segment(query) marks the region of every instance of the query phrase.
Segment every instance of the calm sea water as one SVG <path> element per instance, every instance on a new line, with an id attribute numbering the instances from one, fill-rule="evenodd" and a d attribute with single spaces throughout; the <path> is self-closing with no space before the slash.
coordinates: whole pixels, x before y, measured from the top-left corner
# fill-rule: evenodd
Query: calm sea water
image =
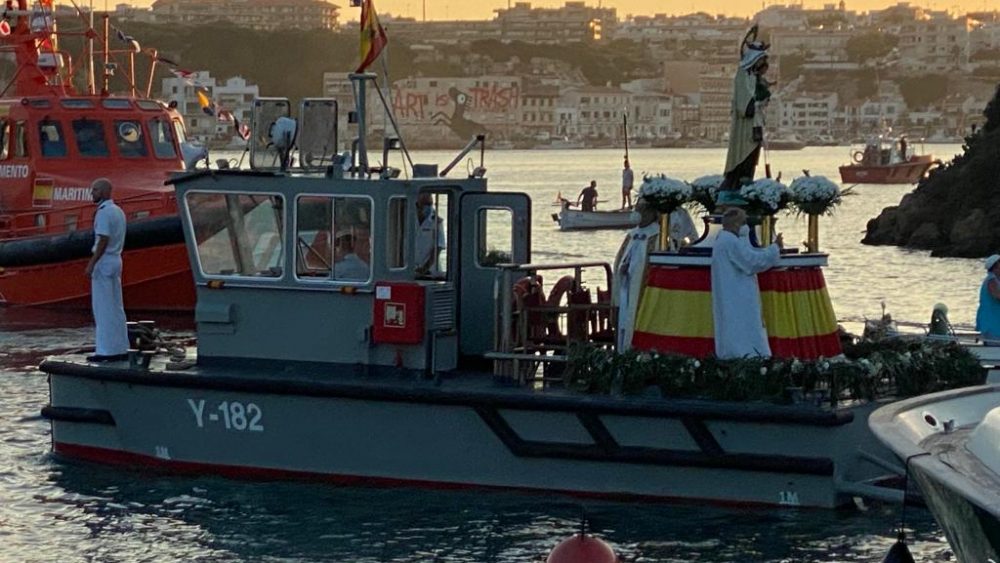
<path id="1" fill-rule="evenodd" d="M 92 339 L 88 312 L 0 310 L 0 562 L 244 561 L 248 562 L 375 561 L 519 562 L 542 561 L 554 545 L 578 529 L 582 517 L 628 561 L 794 562 L 825 561 L 881 561 L 893 541 L 900 508 L 877 504 L 858 511 L 780 510 L 739 510 L 678 505 L 594 503 L 556 496 L 356 488 L 300 483 L 260 483 L 173 476 L 114 469 L 56 459 L 49 451 L 49 426 L 37 413 L 47 402 L 47 382 L 34 366 L 46 355 L 87 347 Z M 983 270 L 978 260 L 929 258 L 928 253 L 859 245 L 866 222 L 887 205 L 895 205 L 910 186 L 858 186 L 836 215 L 821 222 L 821 248 L 832 255 L 825 274 L 838 316 L 852 319 L 880 315 L 882 301 L 897 319 L 924 321 L 937 301 L 948 303 L 954 323 L 971 323 Z M 593 178 L 608 206 L 618 207 L 621 155 L 619 150 L 580 151 L 495 151 L 486 158 L 491 189 L 522 191 L 533 196 L 534 262 L 613 258 L 623 234 L 617 231 L 561 233 L 550 217 L 557 192 L 572 198 Z M 724 161 L 723 149 L 638 149 L 630 152 L 636 173 L 662 173 L 686 179 L 717 172 Z M 848 159 L 848 148 L 834 147 L 770 153 L 771 168 L 788 182 L 805 170 L 837 179 L 836 167 Z M 951 561 L 954 557 L 928 512 L 910 508 L 907 518 L 917 561 Z M 788 243 L 805 239 L 805 220 L 786 215 L 777 222 Z M 183 316 L 158 318 L 175 338 L 191 337 L 191 318 Z M 415 155 L 418 162 L 445 163 L 454 155 L 441 152 Z M 928 146 L 938 157 L 951 158 L 958 146 Z"/>

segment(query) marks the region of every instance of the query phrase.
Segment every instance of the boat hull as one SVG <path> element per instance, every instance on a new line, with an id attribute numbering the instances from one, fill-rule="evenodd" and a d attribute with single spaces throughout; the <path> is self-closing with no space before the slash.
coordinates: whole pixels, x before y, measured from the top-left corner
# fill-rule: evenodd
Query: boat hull
<path id="1" fill-rule="evenodd" d="M 977 428 L 989 414 L 1000 406 L 1000 385 L 985 385 L 931 394 L 891 404 L 874 411 L 869 421 L 875 436 L 887 446 L 900 461 L 905 461 L 909 473 L 919 485 L 927 504 L 941 527 L 960 562 L 1000 561 L 1000 478 L 974 454 L 973 437 Z"/>
<path id="2" fill-rule="evenodd" d="M 854 184 L 913 184 L 918 182 L 934 164 L 931 155 L 921 155 L 913 158 L 907 162 L 881 166 L 856 164 L 846 165 L 839 168 L 843 183 Z"/>
<path id="3" fill-rule="evenodd" d="M 51 420 L 54 451 L 60 455 L 116 465 L 155 467 L 177 472 L 258 478 L 288 477 L 377 485 L 407 484 L 433 488 L 486 488 L 544 491 L 596 497 L 707 501 L 724 504 L 834 507 L 851 503 L 851 492 L 840 484 L 876 477 L 882 470 L 863 466 L 858 457 L 858 444 L 873 443 L 865 425 L 869 407 L 851 411 L 699 401 L 633 400 L 545 393 L 494 386 L 488 375 L 476 386 L 387 375 L 342 378 L 313 369 L 313 375 L 290 376 L 287 369 L 252 376 L 242 371 L 160 372 L 46 361 L 41 368 L 50 374 L 51 399 L 43 414 Z"/>
<path id="4" fill-rule="evenodd" d="M 587 212 L 568 209 L 564 209 L 552 217 L 558 222 L 560 230 L 627 229 L 637 226 L 640 218 L 638 213 L 630 210 L 614 211 L 603 211 Z"/>

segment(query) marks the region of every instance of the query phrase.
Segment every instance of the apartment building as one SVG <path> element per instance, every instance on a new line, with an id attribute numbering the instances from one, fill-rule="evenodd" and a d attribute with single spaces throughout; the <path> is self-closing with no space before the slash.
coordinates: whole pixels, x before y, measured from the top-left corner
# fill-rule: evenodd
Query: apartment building
<path id="1" fill-rule="evenodd" d="M 499 27 L 501 38 L 506 41 L 518 41 L 560 44 L 570 42 L 600 42 L 616 34 L 618 20 L 615 8 L 599 7 L 589 7 L 582 1 L 571 1 L 558 8 L 533 8 L 529 2 L 517 2 L 512 7 L 496 9 L 493 23 Z"/>
<path id="2" fill-rule="evenodd" d="M 252 29 L 270 31 L 292 29 L 338 29 L 339 7 L 324 0 L 156 0 L 152 5 L 153 18 L 158 23 L 171 23 L 189 25 L 216 22 L 227 22 Z"/>

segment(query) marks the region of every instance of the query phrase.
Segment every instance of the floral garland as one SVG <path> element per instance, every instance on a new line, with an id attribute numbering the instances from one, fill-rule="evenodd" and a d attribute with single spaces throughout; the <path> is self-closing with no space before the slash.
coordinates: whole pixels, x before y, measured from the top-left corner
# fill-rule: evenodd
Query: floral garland
<path id="1" fill-rule="evenodd" d="M 790 186 L 792 207 L 800 213 L 804 213 L 812 215 L 823 215 L 832 213 L 842 202 L 842 196 L 848 194 L 848 190 L 841 191 L 837 184 L 824 176 L 806 176 L 794 179 Z"/>
<path id="2" fill-rule="evenodd" d="M 711 357 L 700 360 L 692 357 L 631 350 L 621 354 L 597 346 L 579 345 L 570 350 L 568 381 L 572 388 L 592 394 L 632 395 L 678 398 L 697 398 L 736 401 L 763 401 L 786 403 L 806 401 L 835 404 L 841 401 L 868 400 L 891 396 L 900 398 L 982 383 L 986 375 L 977 358 L 958 343 L 896 338 L 882 341 L 847 344 L 843 356 L 809 361 L 795 359 L 757 358 L 722 360 Z"/>
<path id="3" fill-rule="evenodd" d="M 768 178 L 763 178 L 740 188 L 740 195 L 747 203 L 747 212 L 751 215 L 771 215 L 787 207 L 791 201 L 791 193 L 785 185 L 775 180 Z"/>
<path id="4" fill-rule="evenodd" d="M 718 191 L 724 179 L 724 175 L 708 175 L 697 178 L 690 182 L 692 193 L 690 201 L 699 205 L 709 214 L 714 213 L 717 205 L 717 197 Z"/>
<path id="5" fill-rule="evenodd" d="M 663 174 L 656 176 L 644 176 L 639 192 L 639 199 L 645 202 L 661 213 L 668 214 L 679 208 L 690 199 L 692 191 L 690 185 L 683 181 L 667 177 Z"/>

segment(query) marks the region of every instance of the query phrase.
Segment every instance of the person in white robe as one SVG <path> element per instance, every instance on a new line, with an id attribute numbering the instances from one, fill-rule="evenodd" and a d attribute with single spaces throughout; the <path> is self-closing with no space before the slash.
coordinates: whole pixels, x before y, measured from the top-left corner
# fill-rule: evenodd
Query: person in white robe
<path id="1" fill-rule="evenodd" d="M 617 340 L 616 345 L 619 352 L 624 352 L 630 348 L 636 313 L 649 253 L 655 250 L 659 234 L 658 212 L 640 199 L 635 208 L 640 215 L 639 225 L 629 231 L 619 250 L 615 260 L 613 303 L 618 306 Z"/>
<path id="2" fill-rule="evenodd" d="M 715 353 L 718 358 L 723 359 L 750 357 L 769 357 L 771 353 L 763 320 L 757 274 L 778 265 L 783 242 L 781 234 L 776 237 L 776 243 L 762 249 L 753 247 L 750 242 L 745 210 L 730 207 L 723 216 L 723 229 L 714 244 L 711 265 L 711 279 Z"/>
<path id="3" fill-rule="evenodd" d="M 92 309 L 95 322 L 95 353 L 87 357 L 87 361 L 100 362 L 125 360 L 130 346 L 123 303 L 121 278 L 122 268 L 122 253 L 126 230 L 126 219 L 124 213 L 111 199 L 112 183 L 105 178 L 99 178 L 91 184 L 92 199 L 98 206 L 94 218 L 95 241 L 92 250 L 92 256 L 85 269 L 85 274 L 91 279 Z"/>

